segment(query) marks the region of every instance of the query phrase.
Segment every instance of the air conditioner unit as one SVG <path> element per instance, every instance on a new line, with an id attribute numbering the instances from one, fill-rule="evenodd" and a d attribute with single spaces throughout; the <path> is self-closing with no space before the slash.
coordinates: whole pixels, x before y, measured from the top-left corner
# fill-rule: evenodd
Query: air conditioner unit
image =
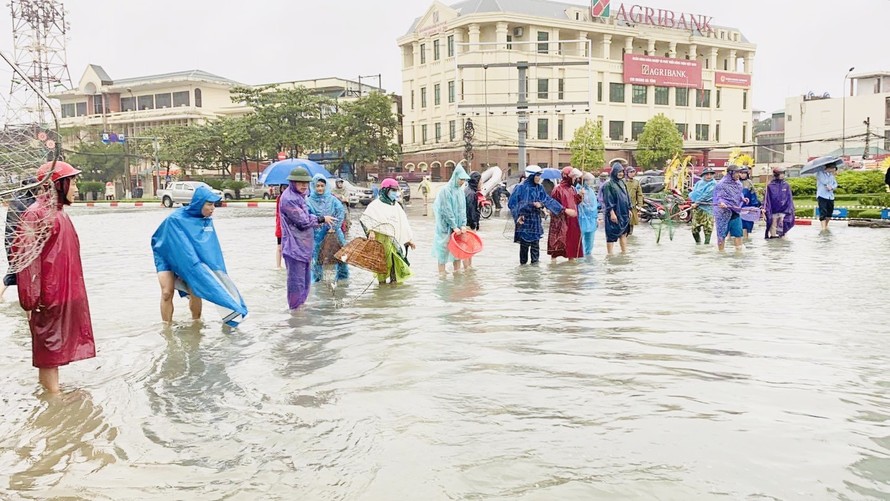
<path id="1" fill-rule="evenodd" d="M 524 31 L 523 27 L 515 27 L 513 30 L 513 36 L 518 37 L 522 37 L 524 32 Z"/>

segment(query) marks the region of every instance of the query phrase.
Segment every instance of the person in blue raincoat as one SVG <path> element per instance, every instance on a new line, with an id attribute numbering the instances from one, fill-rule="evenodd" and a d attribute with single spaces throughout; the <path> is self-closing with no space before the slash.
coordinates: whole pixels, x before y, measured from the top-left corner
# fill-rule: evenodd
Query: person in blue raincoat
<path id="1" fill-rule="evenodd" d="M 334 220 L 333 225 L 323 224 L 314 229 L 314 235 L 315 243 L 312 261 L 312 282 L 321 282 L 323 271 L 320 253 L 323 241 L 329 232 L 335 232 L 341 245 L 346 245 L 346 239 L 342 229 L 342 224 L 346 216 L 346 212 L 343 203 L 333 195 L 330 180 L 322 174 L 313 175 L 311 186 L 313 190 L 310 196 L 305 200 L 311 214 L 317 216 L 331 216 Z M 339 262 L 335 265 L 337 269 L 336 280 L 344 280 L 349 278 L 349 269 L 346 263 Z"/>
<path id="2" fill-rule="evenodd" d="M 174 290 L 178 290 L 181 296 L 189 296 L 189 304 L 193 319 L 200 319 L 202 311 L 202 298 L 224 309 L 223 322 L 231 326 L 236 326 L 247 316 L 248 310 L 238 290 L 228 276 L 221 249 L 212 219 L 214 204 L 221 199 L 204 186 L 198 186 L 189 204 L 175 211 L 164 220 L 152 236 L 151 243 L 161 291 L 161 316 L 163 321 L 171 323 L 174 310 L 173 302 Z"/>
<path id="3" fill-rule="evenodd" d="M 750 178 L 750 169 L 746 166 L 742 166 L 740 170 L 740 181 L 743 186 L 743 203 L 742 207 L 761 207 L 761 203 L 758 196 L 753 182 Z M 754 221 L 750 221 L 742 218 L 743 240 L 747 241 L 754 227 Z"/>
<path id="4" fill-rule="evenodd" d="M 707 166 L 702 172 L 702 178 L 694 185 L 693 189 L 689 194 L 689 198 L 692 202 L 693 217 L 692 220 L 692 235 L 697 245 L 702 242 L 701 232 L 704 231 L 704 244 L 709 245 L 714 226 L 713 203 L 713 194 L 717 183 L 714 179 L 715 170 Z"/>
<path id="5" fill-rule="evenodd" d="M 591 173 L 587 172 L 582 175 L 582 183 L 577 188 L 577 192 L 582 196 L 582 200 L 578 207 L 578 216 L 582 239 L 583 252 L 584 256 L 590 256 L 592 253 L 595 235 L 598 225 L 598 191 L 596 185 L 596 177 Z"/>
<path id="6" fill-rule="evenodd" d="M 623 179 L 625 166 L 620 161 L 614 160 L 611 165 L 610 179 L 603 187 L 603 207 L 604 221 L 607 245 L 607 254 L 612 255 L 614 243 L 619 242 L 622 254 L 626 252 L 626 240 L 630 224 L 630 201 L 628 191 Z"/>
<path id="7" fill-rule="evenodd" d="M 458 165 L 455 169 L 448 184 L 437 193 L 433 206 L 436 225 L 432 250 L 432 255 L 437 258 L 439 274 L 444 274 L 446 264 L 452 261 L 454 272 L 459 272 L 461 268 L 461 261 L 452 255 L 448 248 L 452 232 L 460 234 L 469 230 L 467 223 L 466 198 L 462 185 L 470 178 L 462 165 Z"/>
<path id="8" fill-rule="evenodd" d="M 557 215 L 563 212 L 563 206 L 548 195 L 542 185 L 542 169 L 537 166 L 528 166 L 525 171 L 526 179 L 521 183 L 516 185 L 508 201 L 508 207 L 515 222 L 514 243 L 520 243 L 520 265 L 529 263 L 529 252 L 531 255 L 531 264 L 538 263 L 540 254 L 539 241 L 543 235 L 542 210 L 544 208 Z"/>

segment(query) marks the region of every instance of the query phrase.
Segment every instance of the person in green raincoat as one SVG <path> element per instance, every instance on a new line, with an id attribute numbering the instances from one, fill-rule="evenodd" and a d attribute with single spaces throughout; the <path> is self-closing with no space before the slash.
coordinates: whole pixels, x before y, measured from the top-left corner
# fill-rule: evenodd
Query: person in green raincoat
<path id="1" fill-rule="evenodd" d="M 466 203 L 466 197 L 462 186 L 470 177 L 462 165 L 458 165 L 455 169 L 448 184 L 439 191 L 435 199 L 433 208 L 436 225 L 432 250 L 432 255 L 438 260 L 439 274 L 446 274 L 445 266 L 449 261 L 453 263 L 453 269 L 456 274 L 461 271 L 461 261 L 452 255 L 448 248 L 452 232 L 460 234 L 469 230 L 467 226 Z"/>

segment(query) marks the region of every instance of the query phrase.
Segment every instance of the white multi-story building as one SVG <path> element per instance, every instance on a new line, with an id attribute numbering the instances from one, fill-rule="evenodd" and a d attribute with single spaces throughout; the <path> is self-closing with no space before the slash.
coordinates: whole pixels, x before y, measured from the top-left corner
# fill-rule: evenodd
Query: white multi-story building
<path id="1" fill-rule="evenodd" d="M 857 163 L 865 152 L 867 134 L 868 136 L 868 157 L 885 154 L 890 150 L 890 71 L 851 74 L 849 87 L 845 89 L 845 96 L 832 98 L 826 95 L 820 96 L 811 94 L 786 98 L 784 128 L 785 162 L 802 164 L 815 157 L 827 155 L 845 156 Z"/>
<path id="2" fill-rule="evenodd" d="M 402 58 L 404 129 L 403 161 L 405 169 L 429 170 L 435 179 L 448 176 L 454 163 L 464 158 L 464 121 L 471 119 L 475 133 L 473 140 L 474 165 L 485 163 L 514 168 L 519 165 L 517 143 L 519 88 L 517 62 L 528 61 L 528 162 L 556 167 L 569 164 L 568 144 L 577 128 L 588 119 L 602 123 L 608 153 L 631 155 L 646 121 L 660 112 L 674 121 L 684 136 L 686 150 L 701 162 L 721 163 L 732 147 L 753 143 L 750 82 L 755 48 L 737 29 L 714 25 L 707 16 L 600 0 L 594 6 L 539 0 L 468 0 L 448 6 L 435 1 L 398 41 Z"/>

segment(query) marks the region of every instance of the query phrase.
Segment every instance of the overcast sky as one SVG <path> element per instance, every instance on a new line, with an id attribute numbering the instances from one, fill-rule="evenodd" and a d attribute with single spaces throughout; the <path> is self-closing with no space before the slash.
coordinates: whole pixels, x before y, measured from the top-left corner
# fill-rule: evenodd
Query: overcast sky
<path id="1" fill-rule="evenodd" d="M 400 54 L 395 40 L 406 32 L 412 22 L 433 4 L 428 0 L 389 0 L 373 2 L 365 0 L 261 0 L 224 2 L 219 0 L 66 0 L 71 28 L 67 59 L 75 85 L 89 62 L 103 66 L 113 79 L 197 68 L 248 84 L 337 76 L 354 79 L 359 75 L 382 74 L 384 88 L 401 94 Z M 853 65 L 859 71 L 890 70 L 887 38 L 890 0 L 644 0 L 640 5 L 711 15 L 715 24 L 739 28 L 758 47 L 754 67 L 754 107 L 768 112 L 784 107 L 784 97 L 809 91 L 840 96 L 845 72 Z M 0 47 L 9 53 L 12 43 L 8 10 L 2 11 Z M 568 0 L 583 6 L 582 0 Z"/>

